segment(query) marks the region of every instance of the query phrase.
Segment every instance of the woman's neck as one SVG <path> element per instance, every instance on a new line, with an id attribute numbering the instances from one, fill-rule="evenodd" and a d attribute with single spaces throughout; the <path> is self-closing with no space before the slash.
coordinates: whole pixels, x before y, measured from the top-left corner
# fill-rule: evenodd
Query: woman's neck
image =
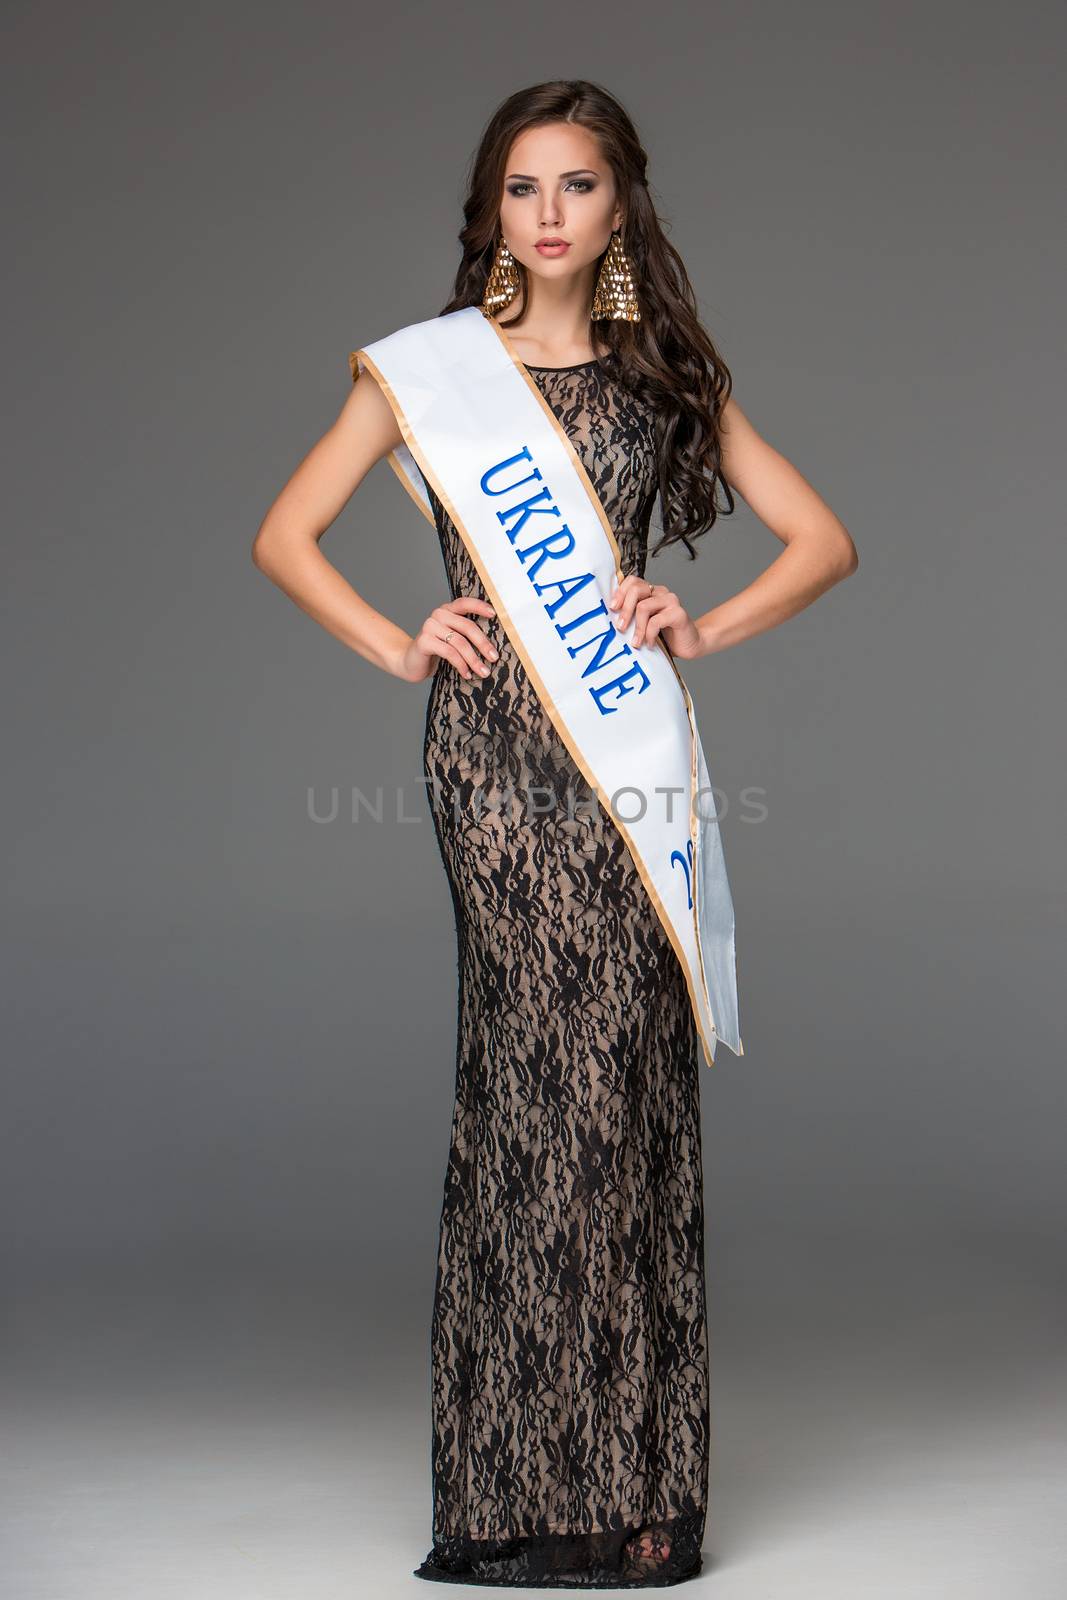
<path id="1" fill-rule="evenodd" d="M 505 329 L 519 356 L 526 364 L 563 367 L 601 358 L 602 350 L 595 347 L 595 328 L 590 316 L 593 287 L 591 274 L 580 273 L 581 280 L 555 284 L 531 277 L 528 287 L 529 300 L 521 323 L 512 328 L 506 325 L 513 310 L 506 306 L 495 318 Z"/>
<path id="2" fill-rule="evenodd" d="M 493 318 L 503 329 L 523 364 L 547 367 L 565 367 L 599 359 L 604 352 L 602 348 L 593 348 L 593 324 L 588 320 L 583 333 L 574 333 L 569 337 L 556 326 L 540 326 L 535 330 L 526 319 L 512 327 L 508 325 L 508 307 Z"/>

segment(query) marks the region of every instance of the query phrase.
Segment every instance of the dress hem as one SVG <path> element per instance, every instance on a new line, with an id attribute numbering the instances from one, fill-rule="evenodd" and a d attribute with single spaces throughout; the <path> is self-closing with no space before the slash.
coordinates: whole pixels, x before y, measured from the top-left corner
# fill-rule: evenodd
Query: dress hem
<path id="1" fill-rule="evenodd" d="M 492 1587 L 594 1589 L 631 1589 L 673 1586 L 698 1576 L 704 1564 L 701 1559 L 686 1571 L 662 1576 L 648 1576 L 628 1579 L 610 1573 L 598 1578 L 587 1577 L 577 1572 L 568 1577 L 564 1575 L 536 1577 L 529 1576 L 503 1577 L 480 1576 L 474 1573 L 450 1572 L 425 1561 L 412 1572 L 414 1576 L 430 1581 Z"/>

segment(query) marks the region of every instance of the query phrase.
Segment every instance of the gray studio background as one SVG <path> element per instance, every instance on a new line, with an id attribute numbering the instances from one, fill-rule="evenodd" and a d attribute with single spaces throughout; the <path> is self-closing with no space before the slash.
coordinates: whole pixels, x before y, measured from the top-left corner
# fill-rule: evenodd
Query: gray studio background
<path id="1" fill-rule="evenodd" d="M 391 679 L 329 637 L 253 568 L 249 546 L 269 503 L 348 396 L 350 349 L 438 311 L 451 290 L 465 168 L 487 115 L 512 89 L 560 74 L 598 79 L 628 106 L 650 151 L 653 188 L 749 417 L 823 492 L 857 541 L 859 572 L 789 624 L 688 668 L 722 818 L 737 916 L 743 1059 L 723 1049 L 702 1082 L 712 1375 L 711 1498 L 701 1586 L 725 1600 L 1059 1598 L 1065 1591 L 1063 1172 L 1063 234 L 1057 196 L 1064 15 L 1050 4 L 578 7 L 9 7 L 7 64 L 6 439 L 7 922 L 2 1184 L 5 1403 L 3 1594 L 17 1600 L 329 1600 L 408 1593 L 430 1540 L 429 1321 L 454 1072 L 456 961 L 452 907 L 419 777 L 426 690 Z M 410 631 L 447 592 L 433 537 L 383 462 L 327 534 L 322 548 L 365 596 Z M 752 580 L 781 547 L 740 501 L 689 563 L 683 550 L 653 566 L 698 613 Z M 351 822 L 348 797 L 403 786 L 410 823 Z M 753 824 L 744 789 L 762 789 L 767 818 Z"/>

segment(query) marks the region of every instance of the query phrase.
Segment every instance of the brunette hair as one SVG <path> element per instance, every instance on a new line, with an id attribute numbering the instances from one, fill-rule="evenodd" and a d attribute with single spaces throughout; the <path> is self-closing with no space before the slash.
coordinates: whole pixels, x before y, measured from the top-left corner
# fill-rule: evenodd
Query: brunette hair
<path id="1" fill-rule="evenodd" d="M 731 373 L 697 317 L 696 298 L 681 257 L 668 240 L 649 193 L 646 155 L 628 113 L 605 88 L 586 80 L 558 80 L 516 91 L 503 101 L 487 123 L 469 169 L 463 227 L 458 236 L 463 250 L 451 297 L 439 315 L 481 303 L 498 246 L 499 213 L 508 153 L 515 139 L 530 127 L 558 121 L 581 124 L 594 135 L 613 173 L 624 216 L 621 242 L 631 265 L 641 312 L 640 322 L 612 319 L 596 324 L 601 339 L 608 347 L 604 369 L 655 406 L 657 470 L 664 535 L 651 553 L 680 540 L 695 559 L 691 539 L 711 528 L 718 515 L 735 511 L 734 497 L 721 469 L 720 416 L 732 387 Z M 516 261 L 520 284 L 518 313 L 501 326 L 519 325 L 528 308 L 527 270 Z M 722 484 L 726 505 L 717 504 L 717 485 Z"/>

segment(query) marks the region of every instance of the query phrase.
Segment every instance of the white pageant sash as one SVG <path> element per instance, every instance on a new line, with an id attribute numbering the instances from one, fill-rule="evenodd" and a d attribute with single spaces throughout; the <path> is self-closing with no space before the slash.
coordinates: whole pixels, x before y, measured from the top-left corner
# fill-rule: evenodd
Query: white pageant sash
<path id="1" fill-rule="evenodd" d="M 740 1057 L 733 913 L 713 794 L 690 695 L 664 640 L 633 647 L 634 624 L 619 632 L 606 603 L 622 574 L 620 549 L 588 474 L 563 428 L 501 328 L 475 305 L 405 327 L 350 354 L 352 382 L 369 369 L 391 405 L 405 442 L 387 459 L 430 522 L 433 514 L 419 470 L 435 491 L 464 541 L 497 615 L 570 754 L 620 831 L 684 971 L 705 1056 L 712 1063 L 717 1038 Z"/>

